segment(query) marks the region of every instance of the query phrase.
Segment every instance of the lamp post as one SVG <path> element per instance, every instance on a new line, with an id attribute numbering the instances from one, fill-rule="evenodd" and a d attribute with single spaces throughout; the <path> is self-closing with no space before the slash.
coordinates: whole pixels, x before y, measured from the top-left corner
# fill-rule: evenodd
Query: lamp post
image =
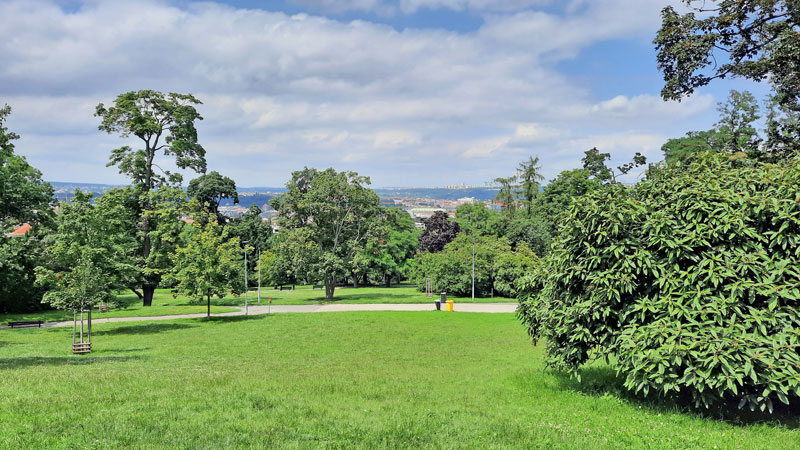
<path id="1" fill-rule="evenodd" d="M 248 291 L 248 281 L 247 274 L 248 270 L 247 259 L 247 250 L 246 248 L 249 241 L 241 241 L 244 246 L 244 266 L 245 288 L 245 315 L 248 316 L 248 295 L 247 297 Z"/>
<path id="2" fill-rule="evenodd" d="M 472 300 L 474 303 L 475 297 L 475 242 L 474 229 L 474 225 L 471 220 L 471 214 L 467 213 L 467 218 L 470 228 L 469 232 L 472 237 Z"/>

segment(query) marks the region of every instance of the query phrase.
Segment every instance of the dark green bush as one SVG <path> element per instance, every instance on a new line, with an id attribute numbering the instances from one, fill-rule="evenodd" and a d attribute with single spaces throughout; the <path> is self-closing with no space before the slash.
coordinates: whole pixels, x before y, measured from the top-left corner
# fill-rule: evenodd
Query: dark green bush
<path id="1" fill-rule="evenodd" d="M 783 165 L 759 165 L 739 156 L 706 154 L 687 165 L 672 165 L 650 171 L 650 178 L 629 189 L 619 185 L 597 190 L 573 203 L 548 256 L 536 272 L 524 279 L 518 314 L 534 339 L 545 337 L 549 366 L 574 371 L 590 360 L 603 357 L 613 359 L 628 388 L 637 393 L 689 393 L 698 407 L 736 398 L 739 406 L 772 410 L 774 401 L 797 402 L 800 395 L 800 289 L 800 160 L 794 159 Z"/>

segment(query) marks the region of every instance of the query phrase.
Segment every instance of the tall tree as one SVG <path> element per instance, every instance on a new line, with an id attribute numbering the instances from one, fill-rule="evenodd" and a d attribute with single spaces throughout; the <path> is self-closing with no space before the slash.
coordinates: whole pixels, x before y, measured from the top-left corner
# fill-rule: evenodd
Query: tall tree
<path id="1" fill-rule="evenodd" d="M 719 121 L 714 125 L 717 133 L 717 146 L 723 151 L 734 153 L 743 152 L 751 156 L 758 156 L 761 139 L 754 124 L 760 117 L 758 102 L 750 92 L 744 91 L 731 90 L 726 101 L 718 104 L 717 110 L 720 115 Z"/>
<path id="2" fill-rule="evenodd" d="M 234 204 L 238 204 L 239 200 L 235 182 L 231 178 L 221 175 L 216 171 L 212 171 L 207 174 L 202 175 L 190 181 L 187 189 L 187 193 L 189 197 L 197 199 L 202 207 L 217 218 L 218 223 L 224 224 L 228 219 L 219 213 L 219 205 L 223 199 L 232 199 Z"/>
<path id="3" fill-rule="evenodd" d="M 321 171 L 314 169 L 305 168 L 300 171 L 293 172 L 292 178 L 286 185 L 288 191 L 279 197 L 271 200 L 271 204 L 278 212 L 278 218 L 281 228 L 292 229 L 303 228 L 307 230 L 309 240 L 314 244 L 316 253 L 308 269 L 324 281 L 327 298 L 332 300 L 337 280 L 343 277 L 352 260 L 362 247 L 370 233 L 370 227 L 379 211 L 380 201 L 376 193 L 367 187 L 370 183 L 369 178 L 353 172 L 338 172 L 331 168 Z"/>
<path id="4" fill-rule="evenodd" d="M 499 187 L 499 191 L 494 197 L 494 201 L 501 204 L 501 209 L 504 211 L 513 211 L 516 209 L 517 191 L 518 187 L 517 184 L 518 179 L 516 175 L 508 177 L 498 177 L 492 180 L 493 184 Z"/>
<path id="5" fill-rule="evenodd" d="M 658 52 L 658 66 L 664 75 L 665 84 L 661 94 L 664 99 L 679 100 L 691 94 L 699 87 L 705 86 L 715 79 L 730 77 L 740 77 L 756 81 L 769 80 L 776 92 L 782 96 L 781 104 L 788 105 L 797 110 L 800 87 L 800 9 L 796 0 L 727 0 L 704 2 L 682 0 L 690 11 L 683 14 L 678 13 L 671 5 L 662 9 L 662 25 L 654 41 Z"/>
<path id="6" fill-rule="evenodd" d="M 5 123 L 12 110 L 8 105 L 0 108 L 0 313 L 9 312 L 18 312 L 41 308 L 42 289 L 36 287 L 34 269 L 41 261 L 44 248 L 42 239 L 47 233 L 46 229 L 52 225 L 53 213 L 52 205 L 53 190 L 50 184 L 44 182 L 40 171 L 28 164 L 24 157 L 16 154 L 14 143 L 19 137 L 16 133 L 9 131 Z M 10 237 L 6 235 L 13 227 L 26 222 L 32 227 L 29 232 L 22 236 Z"/>
<path id="7" fill-rule="evenodd" d="M 617 177 L 628 173 L 634 168 L 644 165 L 647 158 L 637 151 L 630 162 L 617 166 L 616 172 L 604 163 L 611 158 L 610 153 L 600 153 L 598 149 L 595 147 L 585 152 L 584 158 L 582 158 L 583 167 L 594 180 L 602 184 L 617 183 Z"/>
<path id="8" fill-rule="evenodd" d="M 28 164 L 24 157 L 15 154 L 15 147 L 13 141 L 19 139 L 19 135 L 6 129 L 5 122 L 11 113 L 11 108 L 7 105 L 0 109 L 0 233 L 4 236 L 6 231 L 10 231 L 10 227 L 23 223 L 28 223 L 34 226 L 44 221 L 49 221 L 52 217 L 53 189 L 51 185 L 43 181 L 41 172 Z"/>
<path id="9" fill-rule="evenodd" d="M 780 102 L 779 95 L 773 95 L 766 101 L 766 119 L 767 127 L 765 131 L 766 136 L 765 149 L 768 153 L 766 156 L 768 160 L 776 161 L 781 160 L 785 161 L 797 152 L 800 148 L 800 109 L 793 109 L 789 106 Z"/>
<path id="10" fill-rule="evenodd" d="M 145 264 L 153 260 L 151 253 L 153 244 L 151 232 L 156 225 L 153 221 L 156 216 L 155 207 L 151 200 L 153 191 L 163 186 L 180 184 L 182 175 L 162 169 L 156 162 L 156 155 L 172 156 L 177 167 L 202 173 L 206 171 L 205 149 L 198 143 L 195 122 L 203 119 L 193 106 L 202 103 L 192 95 L 171 93 L 167 94 L 150 90 L 129 92 L 119 95 L 112 106 L 107 107 L 101 103 L 97 106 L 95 115 L 101 118 L 100 130 L 110 134 L 116 133 L 125 138 L 133 135 L 141 141 L 143 148 L 133 149 L 128 145 L 112 150 L 108 166 L 117 166 L 121 173 L 130 177 L 140 199 L 139 225 L 142 231 L 142 258 Z M 151 306 L 153 294 L 161 279 L 162 270 L 145 266 L 142 271 L 142 297 L 144 306 Z"/>
<path id="11" fill-rule="evenodd" d="M 541 167 L 539 164 L 539 157 L 530 157 L 519 164 L 517 177 L 521 182 L 521 196 L 529 217 L 533 214 L 533 209 L 534 201 L 539 192 L 540 183 L 545 178 L 540 174 Z"/>

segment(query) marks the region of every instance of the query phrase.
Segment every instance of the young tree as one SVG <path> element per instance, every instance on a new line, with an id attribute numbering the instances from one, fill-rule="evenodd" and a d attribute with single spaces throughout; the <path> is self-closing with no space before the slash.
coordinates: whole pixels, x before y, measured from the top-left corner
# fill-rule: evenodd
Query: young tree
<path id="1" fill-rule="evenodd" d="M 443 211 L 436 211 L 430 218 L 422 219 L 425 229 L 419 237 L 419 251 L 432 253 L 442 251 L 446 245 L 455 239 L 461 229 L 458 222 L 450 220 L 447 213 Z"/>
<path id="2" fill-rule="evenodd" d="M 239 240 L 230 238 L 228 231 L 218 224 L 213 219 L 204 225 L 196 223 L 194 232 L 185 246 L 178 248 L 173 257 L 174 269 L 167 277 L 177 282 L 175 290 L 188 296 L 194 301 L 207 300 L 207 318 L 210 318 L 210 300 L 212 296 L 223 297 L 229 292 L 240 293 L 244 291 L 242 259 Z"/>
<path id="3" fill-rule="evenodd" d="M 190 181 L 187 189 L 187 193 L 190 198 L 196 198 L 202 207 L 210 214 L 216 217 L 218 222 L 222 224 L 227 223 L 227 218 L 223 216 L 219 213 L 219 208 L 220 202 L 224 199 L 232 199 L 234 204 L 238 204 L 239 201 L 235 183 L 231 178 L 223 176 L 216 171 L 212 171 L 207 174 L 202 175 Z"/>
<path id="4" fill-rule="evenodd" d="M 617 177 L 629 173 L 633 168 L 641 166 L 646 163 L 646 157 L 640 153 L 636 152 L 631 162 L 618 166 L 616 171 L 608 167 L 604 162 L 611 157 L 610 153 L 600 153 L 598 149 L 595 147 L 585 152 L 584 158 L 582 158 L 583 167 L 595 181 L 601 184 L 617 183 Z"/>
<path id="5" fill-rule="evenodd" d="M 495 178 L 492 182 L 497 186 L 499 186 L 499 191 L 494 197 L 494 201 L 501 204 L 502 211 L 513 211 L 516 209 L 517 191 L 518 187 L 516 183 L 518 179 L 516 175 L 508 177 L 501 177 Z"/>
<path id="6" fill-rule="evenodd" d="M 714 125 L 717 133 L 717 145 L 721 151 L 726 151 L 732 153 L 743 152 L 752 157 L 757 157 L 761 140 L 754 124 L 760 117 L 758 102 L 750 92 L 744 91 L 731 90 L 727 99 L 724 103 L 719 103 L 717 109 L 720 115 L 720 120 Z"/>
<path id="7" fill-rule="evenodd" d="M 182 179 L 181 175 L 164 170 L 156 163 L 156 155 L 174 156 L 174 163 L 181 169 L 191 169 L 202 174 L 206 171 L 205 149 L 198 143 L 195 121 L 203 119 L 193 106 L 202 103 L 192 95 L 171 93 L 167 94 L 150 90 L 129 92 L 119 95 L 112 106 L 107 107 L 101 103 L 97 106 L 95 115 L 101 118 L 100 130 L 110 134 L 116 133 L 125 138 L 132 135 L 139 139 L 144 148 L 133 149 L 128 145 L 112 150 L 108 165 L 118 166 L 120 173 L 130 177 L 140 201 L 139 225 L 140 229 L 142 260 L 147 264 L 155 259 L 163 260 L 162 255 L 157 258 L 152 258 L 154 222 L 156 205 L 152 201 L 152 193 L 160 187 L 179 185 Z M 160 282 L 162 271 L 146 265 L 142 268 L 141 295 L 144 306 L 151 306 L 154 291 Z"/>
<path id="8" fill-rule="evenodd" d="M 98 199 L 97 204 L 92 203 L 93 194 L 76 191 L 71 203 L 64 202 L 60 205 L 61 211 L 56 218 L 57 228 L 49 237 L 44 259 L 45 263 L 36 269 L 38 284 L 49 289 L 43 300 L 56 308 L 67 309 L 77 309 L 81 307 L 91 307 L 99 302 L 116 303 L 112 291 L 127 286 L 138 274 L 135 256 L 137 245 L 136 239 L 127 232 L 129 212 L 120 204 L 110 200 Z"/>
<path id="9" fill-rule="evenodd" d="M 303 228 L 307 230 L 309 240 L 314 244 L 316 252 L 310 265 L 309 270 L 324 280 L 327 298 L 332 300 L 337 280 L 345 274 L 354 257 L 362 247 L 368 236 L 375 217 L 379 211 L 380 202 L 377 194 L 366 186 L 371 183 L 368 177 L 360 176 L 354 172 L 338 172 L 331 168 L 321 171 L 314 169 L 305 168 L 292 174 L 292 179 L 287 184 L 288 192 L 272 200 L 272 206 L 278 211 L 279 223 L 282 229 L 294 229 Z"/>
<path id="10" fill-rule="evenodd" d="M 460 229 L 465 231 L 470 234 L 479 235 L 487 234 L 489 225 L 491 220 L 497 213 L 492 211 L 482 203 L 477 202 L 475 203 L 466 203 L 459 206 L 456 210 L 456 221 L 459 225 Z"/>
<path id="11" fill-rule="evenodd" d="M 539 158 L 538 157 L 531 157 L 519 164 L 517 178 L 521 181 L 520 192 L 522 199 L 522 203 L 526 206 L 528 217 L 532 216 L 533 212 L 534 201 L 539 192 L 539 183 L 545 179 L 540 172 Z"/>
<path id="12" fill-rule="evenodd" d="M 232 236 L 236 237 L 245 242 L 255 250 L 260 249 L 263 251 L 270 247 L 269 240 L 273 233 L 271 223 L 262 219 L 261 215 L 262 211 L 257 205 L 253 204 L 249 208 L 247 212 L 229 221 L 227 225 Z M 251 271 L 255 270 L 258 256 L 251 257 L 253 258 L 248 257 L 248 269 Z M 256 281 L 254 277 L 248 276 L 248 280 Z"/>

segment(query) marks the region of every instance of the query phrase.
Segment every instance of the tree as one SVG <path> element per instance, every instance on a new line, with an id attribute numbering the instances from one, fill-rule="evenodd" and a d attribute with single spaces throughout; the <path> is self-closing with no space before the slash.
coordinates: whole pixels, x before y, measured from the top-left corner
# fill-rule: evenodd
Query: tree
<path id="1" fill-rule="evenodd" d="M 516 209 L 517 191 L 518 187 L 516 183 L 518 179 L 516 175 L 508 177 L 498 177 L 493 180 L 493 183 L 499 187 L 499 191 L 494 197 L 494 202 L 502 204 L 501 209 L 504 211 L 513 211 Z"/>
<path id="2" fill-rule="evenodd" d="M 726 102 L 718 104 L 717 110 L 720 115 L 720 120 L 714 125 L 717 133 L 717 141 L 716 145 L 720 150 L 732 153 L 743 152 L 752 157 L 758 157 L 761 139 L 754 125 L 760 116 L 758 103 L 751 92 L 731 90 Z"/>
<path id="3" fill-rule="evenodd" d="M 550 236 L 555 236 L 562 217 L 574 200 L 583 196 L 601 186 L 597 181 L 590 179 L 588 170 L 583 169 L 576 169 L 562 172 L 545 186 L 537 198 L 534 214 L 545 222 Z"/>
<path id="4" fill-rule="evenodd" d="M 772 410 L 774 400 L 786 403 L 800 399 L 800 352 L 800 321 L 796 309 L 800 294 L 800 273 L 793 268 L 800 265 L 800 221 L 797 217 L 800 182 L 800 159 L 794 158 L 783 164 L 756 164 L 745 156 L 705 152 L 686 165 L 666 165 L 632 188 L 617 185 L 595 190 L 572 205 L 549 255 L 532 276 L 524 279 L 518 314 L 534 339 L 545 337 L 549 366 L 577 373 L 578 368 L 596 358 L 613 359 L 627 389 L 645 395 L 651 392 L 663 395 L 689 394 L 699 408 L 735 398 L 741 406 Z"/>
<path id="5" fill-rule="evenodd" d="M 265 250 L 270 247 L 269 240 L 273 233 L 272 227 L 270 221 L 264 221 L 261 216 L 262 210 L 254 204 L 249 207 L 248 211 L 233 219 L 227 225 L 232 236 L 239 238 L 243 242 L 248 242 L 248 245 L 254 249 L 258 249 Z M 255 270 L 258 257 L 248 258 L 248 270 L 252 271 Z M 248 280 L 257 281 L 254 277 L 248 276 Z"/>
<path id="6" fill-rule="evenodd" d="M 662 71 L 665 83 L 661 96 L 666 100 L 679 100 L 690 95 L 698 88 L 706 85 L 715 79 L 730 77 L 740 77 L 756 81 L 769 80 L 780 99 L 780 104 L 797 111 L 800 94 L 800 35 L 797 31 L 800 26 L 800 15 L 797 11 L 797 2 L 793 0 L 728 0 L 716 1 L 712 4 L 690 0 L 682 0 L 692 11 L 680 15 L 671 5 L 662 10 L 662 25 L 654 41 L 657 49 L 658 68 Z"/>
<path id="7" fill-rule="evenodd" d="M 228 231 L 211 219 L 205 226 L 196 222 L 194 226 L 195 230 L 186 246 L 178 248 L 173 257 L 174 269 L 167 277 L 177 281 L 175 292 L 182 293 L 190 297 L 192 301 L 207 300 L 207 318 L 210 319 L 210 301 L 212 296 L 223 297 L 230 292 L 239 293 L 244 292 L 244 286 L 242 272 L 242 263 L 239 240 L 229 238 Z"/>
<path id="8" fill-rule="evenodd" d="M 521 181 L 521 195 L 523 203 L 527 209 L 528 216 L 532 216 L 533 212 L 534 201 L 539 192 L 539 183 L 545 179 L 540 173 L 539 156 L 530 158 L 519 165 L 517 178 Z"/>
<path id="9" fill-rule="evenodd" d="M 150 90 L 127 92 L 118 96 L 113 105 L 107 108 L 101 102 L 96 108 L 95 116 L 101 118 L 100 130 L 110 134 L 116 133 L 125 138 L 132 135 L 138 138 L 145 148 L 134 150 L 128 145 L 112 150 L 108 166 L 117 166 L 121 174 L 129 176 L 140 200 L 139 226 L 142 231 L 142 260 L 146 264 L 154 259 L 150 256 L 153 249 L 152 235 L 155 206 L 151 200 L 151 193 L 160 187 L 178 185 L 182 179 L 181 175 L 162 169 L 154 160 L 159 153 L 174 157 L 174 163 L 181 169 L 191 169 L 202 174 L 206 171 L 205 150 L 198 142 L 195 121 L 203 119 L 193 106 L 202 103 L 192 95 L 171 93 L 167 94 Z M 141 295 L 144 306 L 151 306 L 153 294 L 161 279 L 161 269 L 144 266 Z M 158 255 L 158 259 L 163 260 L 166 255 Z"/>
<path id="10" fill-rule="evenodd" d="M 492 211 L 482 203 L 478 202 L 466 203 L 459 206 L 456 210 L 456 220 L 461 230 L 465 231 L 470 234 L 480 235 L 487 234 L 490 221 L 498 214 Z"/>
<path id="11" fill-rule="evenodd" d="M 683 137 L 668 140 L 661 148 L 664 153 L 666 162 L 671 164 L 682 161 L 686 161 L 690 158 L 702 152 L 718 150 L 717 143 L 719 140 L 716 130 L 711 130 L 707 131 L 690 131 Z"/>
<path id="12" fill-rule="evenodd" d="M 127 286 L 138 274 L 135 256 L 137 245 L 136 239 L 127 232 L 129 213 L 121 204 L 110 199 L 99 198 L 96 205 L 92 203 L 93 194 L 76 191 L 71 203 L 62 202 L 55 232 L 49 236 L 43 264 L 36 268 L 38 284 L 48 289 L 42 301 L 60 309 L 77 309 L 91 307 L 99 303 L 117 303 L 113 291 Z"/>
<path id="13" fill-rule="evenodd" d="M 447 213 L 443 211 L 436 211 L 430 218 L 422 219 L 425 229 L 419 237 L 419 250 L 425 252 L 438 252 L 443 250 L 446 244 L 454 240 L 460 231 L 460 227 L 458 222 L 451 221 Z"/>
<path id="14" fill-rule="evenodd" d="M 419 233 L 414 224 L 413 220 L 406 212 L 396 208 L 387 208 L 383 207 L 378 217 L 379 222 L 386 225 L 383 227 L 375 227 L 382 232 L 367 243 L 367 247 L 364 253 L 366 257 L 366 266 L 376 272 L 379 279 L 389 286 L 393 277 L 400 278 L 409 274 L 411 261 L 418 250 L 419 240 Z"/>
<path id="15" fill-rule="evenodd" d="M 26 311 L 40 308 L 43 291 L 35 286 L 35 267 L 40 264 L 44 248 L 42 241 L 53 221 L 53 190 L 50 184 L 43 182 L 41 172 L 30 165 L 23 156 L 16 155 L 14 141 L 20 138 L 16 133 L 9 131 L 4 122 L 11 113 L 10 106 L 5 106 L 0 109 L 0 313 Z M 10 237 L 6 235 L 16 226 L 25 223 L 31 225 L 31 230 L 23 236 Z"/>
<path id="16" fill-rule="evenodd" d="M 646 157 L 639 152 L 636 152 L 631 162 L 629 162 L 617 167 L 617 172 L 607 166 L 604 161 L 611 159 L 610 153 L 600 153 L 598 149 L 595 147 L 585 152 L 586 153 L 582 159 L 583 169 L 587 171 L 594 180 L 601 184 L 617 183 L 617 176 L 623 175 L 628 173 L 634 168 L 644 165 L 646 162 Z"/>
<path id="17" fill-rule="evenodd" d="M 219 214 L 219 208 L 220 202 L 224 199 L 232 199 L 234 204 L 238 204 L 239 201 L 235 183 L 231 178 L 223 176 L 216 171 L 212 171 L 207 174 L 202 175 L 190 181 L 189 185 L 187 189 L 187 193 L 190 198 L 196 198 L 207 211 L 217 217 L 218 223 L 226 224 L 227 218 Z"/>
<path id="18" fill-rule="evenodd" d="M 308 270 L 325 281 L 326 297 L 332 300 L 337 280 L 343 277 L 354 257 L 362 247 L 370 232 L 370 226 L 374 223 L 373 219 L 379 212 L 380 200 L 376 193 L 367 187 L 370 183 L 369 178 L 353 172 L 338 172 L 331 168 L 321 171 L 314 169 L 305 168 L 300 171 L 293 172 L 292 178 L 286 185 L 288 191 L 270 202 L 278 212 L 278 218 L 281 228 L 292 229 L 305 228 L 308 233 L 308 239 L 314 244 L 316 252 Z"/>
<path id="19" fill-rule="evenodd" d="M 780 101 L 778 95 L 771 95 L 766 103 L 766 117 L 767 129 L 765 130 L 766 136 L 766 141 L 764 147 L 768 153 L 767 159 L 774 162 L 786 160 L 796 154 L 800 146 L 800 109 L 793 109 Z"/>
<path id="20" fill-rule="evenodd" d="M 28 223 L 33 226 L 50 221 L 52 217 L 53 189 L 51 185 L 43 181 L 41 172 L 28 164 L 25 158 L 15 154 L 15 147 L 13 141 L 19 139 L 19 135 L 8 130 L 5 126 L 5 122 L 12 111 L 8 105 L 0 108 L 0 232 L 3 237 L 7 231 L 11 231 L 11 227 L 23 223 Z"/>

